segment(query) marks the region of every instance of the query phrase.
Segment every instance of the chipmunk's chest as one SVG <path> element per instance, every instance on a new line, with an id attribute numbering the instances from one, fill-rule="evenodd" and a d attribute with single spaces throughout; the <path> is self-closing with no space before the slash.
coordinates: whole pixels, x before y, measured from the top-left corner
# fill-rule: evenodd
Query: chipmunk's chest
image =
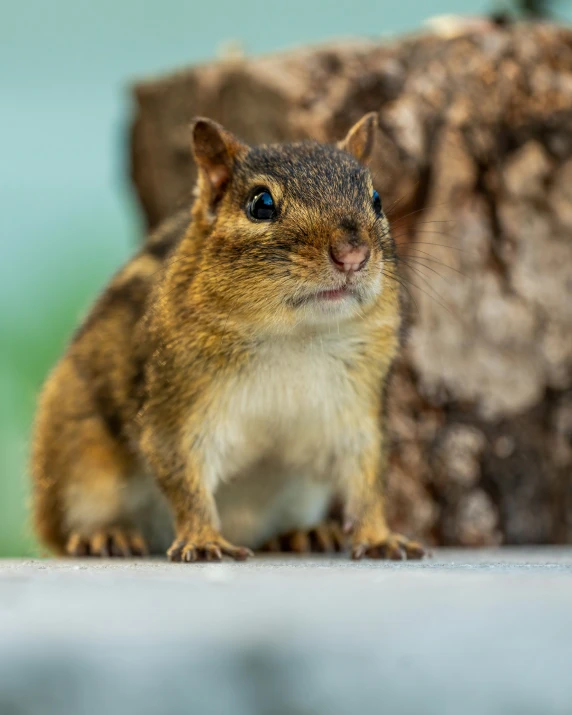
<path id="1" fill-rule="evenodd" d="M 348 435 L 347 424 L 355 410 L 359 409 L 359 383 L 356 370 L 352 370 L 356 359 L 357 341 L 346 336 L 326 335 L 304 340 L 277 340 L 261 347 L 248 367 L 242 374 L 228 382 L 223 388 L 219 411 L 214 420 L 214 453 L 233 457 L 232 461 L 241 467 L 256 460 L 273 458 L 294 467 L 326 460 L 346 442 Z"/>
<path id="2" fill-rule="evenodd" d="M 360 340 L 338 334 L 321 336 L 305 341 L 277 341 L 262 347 L 244 372 L 223 387 L 216 414 L 208 414 L 209 434 L 205 446 L 206 472 L 217 501 L 224 533 L 242 543 L 255 546 L 276 533 L 315 524 L 323 517 L 336 487 L 336 476 L 344 461 L 356 455 L 361 437 L 360 419 L 366 411 L 360 396 L 360 385 L 355 364 Z"/>

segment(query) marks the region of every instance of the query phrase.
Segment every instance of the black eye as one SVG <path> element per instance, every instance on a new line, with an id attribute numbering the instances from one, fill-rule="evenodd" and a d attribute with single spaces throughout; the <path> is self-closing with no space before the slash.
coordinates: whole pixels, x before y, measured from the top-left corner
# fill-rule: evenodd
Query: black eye
<path id="1" fill-rule="evenodd" d="M 372 198 L 372 202 L 374 210 L 378 216 L 382 216 L 382 206 L 381 199 L 378 192 L 374 190 Z"/>
<path id="2" fill-rule="evenodd" d="M 271 220 L 275 218 L 277 213 L 275 203 L 268 189 L 262 187 L 255 192 L 247 207 L 247 214 L 251 219 L 265 221 Z"/>

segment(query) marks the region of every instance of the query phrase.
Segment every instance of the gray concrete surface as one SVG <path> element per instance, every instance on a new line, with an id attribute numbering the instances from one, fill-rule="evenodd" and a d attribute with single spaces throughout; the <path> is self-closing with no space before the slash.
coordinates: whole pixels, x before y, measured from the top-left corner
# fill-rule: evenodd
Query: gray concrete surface
<path id="1" fill-rule="evenodd" d="M 266 715 L 483 714 L 546 715 L 572 713 L 572 549 L 437 551 L 432 560 L 419 563 L 352 562 L 339 559 L 261 559 L 246 563 L 190 565 L 151 561 L 0 561 L 0 715 L 149 715 L 153 714 Z"/>

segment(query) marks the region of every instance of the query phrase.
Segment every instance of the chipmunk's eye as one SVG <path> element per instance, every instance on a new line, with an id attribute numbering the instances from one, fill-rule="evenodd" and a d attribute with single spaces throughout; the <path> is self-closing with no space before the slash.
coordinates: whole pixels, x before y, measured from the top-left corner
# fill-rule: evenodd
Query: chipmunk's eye
<path id="1" fill-rule="evenodd" d="M 272 220 L 276 215 L 276 205 L 269 190 L 263 187 L 256 190 L 247 207 L 247 213 L 248 217 L 254 220 L 265 221 Z"/>
<path id="2" fill-rule="evenodd" d="M 372 198 L 372 202 L 374 210 L 378 216 L 382 216 L 382 204 L 381 199 L 378 192 L 374 190 Z"/>

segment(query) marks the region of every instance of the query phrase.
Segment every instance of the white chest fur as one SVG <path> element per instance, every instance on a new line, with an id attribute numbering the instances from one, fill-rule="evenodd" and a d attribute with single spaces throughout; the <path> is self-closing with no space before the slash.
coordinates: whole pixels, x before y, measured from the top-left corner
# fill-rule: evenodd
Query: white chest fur
<path id="1" fill-rule="evenodd" d="M 280 532 L 312 526 L 322 519 L 335 490 L 338 475 L 359 452 L 363 436 L 359 426 L 366 411 L 359 398 L 359 386 L 351 366 L 362 338 L 357 334 L 338 333 L 336 329 L 329 333 L 286 339 L 276 338 L 261 346 L 248 369 L 241 375 L 225 383 L 222 398 L 206 418 L 205 454 L 207 482 L 215 494 L 224 534 L 236 542 L 255 547 Z"/>

